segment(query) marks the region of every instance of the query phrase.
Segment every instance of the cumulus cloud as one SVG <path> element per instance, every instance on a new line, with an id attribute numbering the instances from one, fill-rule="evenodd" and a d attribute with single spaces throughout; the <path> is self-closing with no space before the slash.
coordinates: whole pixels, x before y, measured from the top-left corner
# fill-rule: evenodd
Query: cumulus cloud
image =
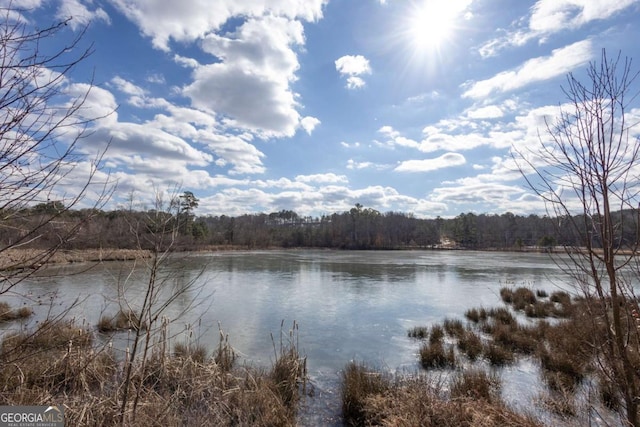
<path id="1" fill-rule="evenodd" d="M 57 11 L 56 16 L 58 19 L 65 20 L 63 19 L 72 18 L 67 24 L 74 30 L 83 27 L 93 21 L 100 20 L 110 25 L 110 17 L 103 9 L 98 7 L 94 10 L 89 10 L 89 8 L 79 0 L 62 0 Z"/>
<path id="2" fill-rule="evenodd" d="M 466 98 L 483 98 L 494 92 L 505 92 L 521 88 L 532 83 L 547 80 L 568 73 L 576 67 L 586 63 L 592 58 L 592 44 L 590 40 L 583 40 L 552 51 L 551 56 L 530 59 L 514 70 L 502 72 L 488 79 L 472 83 L 462 96 Z"/>
<path id="3" fill-rule="evenodd" d="M 495 105 L 486 106 L 472 109 L 467 111 L 467 117 L 474 119 L 490 119 L 499 118 L 504 116 L 503 110 L 499 107 Z"/>
<path id="4" fill-rule="evenodd" d="M 303 26 L 299 22 L 273 16 L 263 18 L 249 19 L 233 32 L 226 35 L 210 34 L 201 42 L 204 51 L 213 55 L 222 61 L 196 67 L 193 73 L 193 82 L 184 88 L 183 93 L 190 98 L 194 107 L 205 110 L 222 114 L 228 117 L 229 125 L 254 132 L 265 137 L 293 136 L 300 123 L 300 116 L 297 110 L 296 94 L 291 90 L 290 85 L 296 78 L 295 73 L 299 67 L 296 55 L 291 46 L 304 44 Z"/>
<path id="5" fill-rule="evenodd" d="M 349 89 L 356 89 L 364 87 L 366 83 L 364 79 L 360 76 L 367 74 L 371 74 L 372 71 L 368 59 L 361 55 L 346 55 L 339 58 L 335 61 L 335 66 L 340 75 L 347 77 L 347 83 L 346 87 Z"/>
<path id="6" fill-rule="evenodd" d="M 194 69 L 199 67 L 200 63 L 195 59 L 186 57 L 176 54 L 173 58 L 174 62 L 179 65 L 185 68 L 190 68 Z"/>
<path id="7" fill-rule="evenodd" d="M 93 147 L 104 147 L 108 144 L 109 149 L 106 155 L 107 160 L 117 158 L 126 163 L 125 159 L 129 156 L 136 155 L 144 158 L 149 161 L 172 162 L 177 161 L 200 166 L 206 166 L 212 160 L 212 156 L 194 148 L 183 139 L 153 127 L 134 123 L 121 122 L 119 123 L 111 123 L 108 128 L 104 127 L 93 130 L 91 134 L 86 137 L 87 142 L 83 141 L 83 147 L 87 147 L 90 143 Z"/>
<path id="8" fill-rule="evenodd" d="M 348 181 L 347 177 L 343 175 L 337 175 L 333 173 L 323 173 L 325 174 L 301 175 L 296 176 L 295 180 L 300 182 L 309 183 L 323 183 L 321 184 L 330 183 L 347 183 Z"/>
<path id="9" fill-rule="evenodd" d="M 257 0 L 253 1 L 219 0 L 213 2 L 206 0 L 194 0 L 186 2 L 178 2 L 171 0 L 113 0 L 113 4 L 132 21 L 137 24 L 143 34 L 151 38 L 155 48 L 169 51 L 169 41 L 190 42 L 201 38 L 213 31 L 219 30 L 231 17 L 243 17 L 252 18 L 266 16 L 278 16 L 291 20 L 316 21 L 322 17 L 322 8 L 329 0 Z"/>
<path id="10" fill-rule="evenodd" d="M 527 19 L 516 22 L 516 29 L 509 31 L 505 31 L 504 34 L 485 43 L 479 50 L 481 55 L 485 57 L 494 56 L 500 51 L 511 46 L 521 46 L 533 39 L 539 39 L 542 43 L 551 35 L 562 31 L 578 29 L 588 23 L 597 20 L 605 20 L 637 3 L 638 0 L 538 0 L 534 6 L 530 9 L 531 13 Z M 521 28 L 524 23 L 527 28 Z"/>
<path id="11" fill-rule="evenodd" d="M 300 120 L 300 125 L 310 136 L 313 131 L 321 122 L 320 120 L 314 117 L 308 116 L 306 116 Z"/>
<path id="12" fill-rule="evenodd" d="M 142 88 L 126 80 L 119 76 L 115 76 L 115 77 L 111 79 L 111 82 L 119 91 L 129 95 L 138 96 L 146 96 L 146 91 Z"/>
<path id="13" fill-rule="evenodd" d="M 466 160 L 464 156 L 458 153 L 447 153 L 436 158 L 417 160 L 409 160 L 401 162 L 394 170 L 398 172 L 428 172 L 436 170 L 465 164 Z"/>

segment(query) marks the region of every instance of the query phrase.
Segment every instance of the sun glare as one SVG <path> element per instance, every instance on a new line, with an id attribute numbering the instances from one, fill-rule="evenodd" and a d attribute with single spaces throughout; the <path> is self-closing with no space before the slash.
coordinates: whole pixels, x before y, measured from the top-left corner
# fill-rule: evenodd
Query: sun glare
<path id="1" fill-rule="evenodd" d="M 454 36 L 455 29 L 459 25 L 459 21 L 465 18 L 461 15 L 469 2 L 464 0 L 428 0 L 416 5 L 410 12 L 408 27 L 408 37 L 416 50 L 439 50 L 444 43 Z"/>

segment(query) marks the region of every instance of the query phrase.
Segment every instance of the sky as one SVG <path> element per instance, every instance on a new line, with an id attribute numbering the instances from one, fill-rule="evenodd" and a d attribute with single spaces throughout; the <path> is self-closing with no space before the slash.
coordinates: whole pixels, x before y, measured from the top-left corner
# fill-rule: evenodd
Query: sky
<path id="1" fill-rule="evenodd" d="M 292 210 L 305 217 L 347 211 L 357 203 L 382 212 L 397 211 L 427 218 L 452 217 L 464 212 L 495 214 L 510 212 L 524 215 L 545 213 L 544 204 L 529 190 L 512 156 L 515 149 L 534 146 L 545 138 L 545 120 L 557 114 L 559 105 L 567 101 L 562 89 L 568 72 L 584 80 L 589 62 L 599 60 L 603 52 L 635 58 L 636 71 L 640 62 L 640 0 L 449 0 L 445 1 L 369 0 L 12 0 L 11 6 L 22 11 L 18 19 L 37 27 L 71 17 L 63 36 L 71 37 L 86 29 L 81 46 L 92 45 L 93 54 L 65 77 L 66 94 L 80 93 L 93 83 L 81 114 L 99 118 L 90 124 L 91 133 L 78 143 L 79 151 L 91 155 L 108 144 L 96 181 L 117 185 L 107 207 L 118 207 L 133 197 L 140 206 L 152 205 L 155 193 L 175 190 L 192 192 L 199 200 L 198 215 L 227 215 Z M 88 168 L 80 159 L 73 176 L 81 183 Z M 629 111 L 640 116 L 639 99 Z M 72 194 L 75 183 L 69 182 L 65 191 Z"/>

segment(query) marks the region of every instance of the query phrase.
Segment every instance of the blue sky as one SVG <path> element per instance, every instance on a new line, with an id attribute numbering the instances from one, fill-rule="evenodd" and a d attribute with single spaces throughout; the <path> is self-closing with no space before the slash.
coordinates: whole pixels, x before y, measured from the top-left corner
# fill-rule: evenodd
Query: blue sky
<path id="1" fill-rule="evenodd" d="M 26 8 L 21 18 L 36 26 L 71 16 L 68 34 L 90 25 L 82 43 L 93 43 L 94 54 L 68 77 L 67 87 L 79 89 L 93 76 L 94 85 L 83 111 L 88 115 L 116 111 L 92 124 L 92 133 L 78 147 L 88 154 L 110 142 L 99 177 L 118 184 L 110 206 L 121 204 L 132 194 L 141 206 L 152 204 L 153 193 L 177 187 L 191 191 L 201 200 L 197 214 L 229 215 L 286 210 L 313 216 L 348 210 L 357 203 L 382 211 L 403 211 L 421 217 L 450 217 L 462 213 L 544 213 L 544 205 L 530 193 L 512 161 L 511 150 L 538 145 L 545 117 L 554 117 L 565 98 L 560 89 L 569 71 L 583 79 L 588 62 L 599 60 L 602 49 L 634 58 L 640 66 L 640 0 L 460 0 L 434 1 L 378 0 L 13 0 L 14 7 Z M 83 164 L 72 175 L 82 181 Z M 637 116 L 639 99 L 628 113 Z"/>

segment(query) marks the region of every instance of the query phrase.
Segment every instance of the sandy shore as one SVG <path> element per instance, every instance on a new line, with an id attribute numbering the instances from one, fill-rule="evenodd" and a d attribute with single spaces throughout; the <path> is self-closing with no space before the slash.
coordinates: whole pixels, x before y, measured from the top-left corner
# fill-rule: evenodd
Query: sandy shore
<path id="1" fill-rule="evenodd" d="M 150 251 L 144 250 L 122 249 L 87 249 L 85 250 L 58 250 L 52 256 L 47 259 L 47 263 L 57 264 L 79 262 L 112 261 L 132 260 L 137 259 L 149 258 L 151 255 Z M 8 249 L 0 253 L 0 270 L 4 269 L 31 268 L 39 266 L 42 262 L 43 256 L 47 258 L 44 252 L 33 249 Z"/>

